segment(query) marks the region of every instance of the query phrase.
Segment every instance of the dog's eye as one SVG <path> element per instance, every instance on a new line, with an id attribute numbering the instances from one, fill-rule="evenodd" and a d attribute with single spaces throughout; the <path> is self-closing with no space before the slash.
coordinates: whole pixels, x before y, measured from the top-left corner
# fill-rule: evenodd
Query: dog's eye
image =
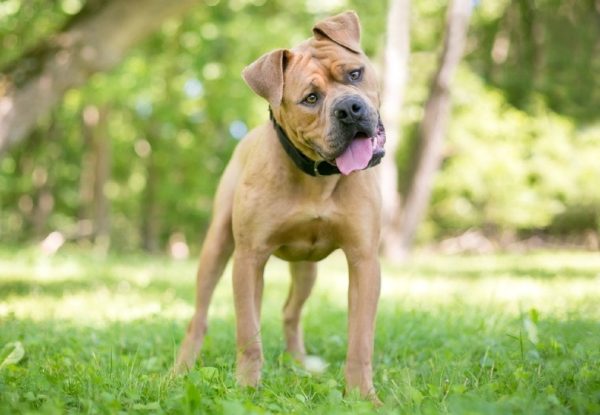
<path id="1" fill-rule="evenodd" d="M 309 105 L 313 105 L 317 103 L 319 98 L 317 94 L 315 93 L 311 93 L 304 98 L 303 102 Z"/>
<path id="2" fill-rule="evenodd" d="M 359 69 L 349 72 L 348 76 L 350 81 L 354 82 L 359 81 L 362 77 L 362 69 Z"/>

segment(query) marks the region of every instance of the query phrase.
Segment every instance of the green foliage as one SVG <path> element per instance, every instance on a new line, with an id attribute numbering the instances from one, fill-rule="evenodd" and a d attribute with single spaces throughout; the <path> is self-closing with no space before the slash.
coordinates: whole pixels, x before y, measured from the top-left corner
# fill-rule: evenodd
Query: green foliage
<path id="1" fill-rule="evenodd" d="M 231 287 L 226 280 L 217 287 L 200 365 L 185 376 L 174 378 L 168 374 L 192 310 L 195 261 L 177 262 L 145 256 L 96 257 L 67 250 L 49 259 L 34 251 L 0 252 L 0 292 L 4 293 L 0 313 L 0 347 L 19 340 L 24 350 L 24 358 L 0 369 L 0 413 L 213 413 L 222 414 L 303 413 L 334 414 L 399 413 L 496 413 L 500 414 L 593 413 L 600 411 L 600 371 L 598 285 L 599 256 L 592 254 L 560 252 L 538 253 L 522 257 L 509 255 L 472 257 L 417 256 L 412 264 L 400 267 L 383 266 L 383 292 L 377 324 L 375 352 L 375 383 L 384 406 L 378 411 L 353 395 L 344 395 L 343 365 L 346 349 L 346 298 L 338 292 L 347 286 L 345 259 L 337 254 L 322 265 L 313 296 L 308 300 L 303 323 L 309 353 L 323 357 L 330 365 L 322 375 L 312 375 L 295 365 L 283 352 L 281 310 L 289 283 L 286 263 L 273 260 L 267 268 L 262 320 L 265 361 L 262 386 L 257 391 L 237 388 L 234 377 L 235 335 Z"/>
<path id="2" fill-rule="evenodd" d="M 270 49 L 291 46 L 309 36 L 312 23 L 320 18 L 350 8 L 358 11 L 363 24 L 363 44 L 367 53 L 380 63 L 387 11 L 385 2 L 358 0 L 314 1 L 212 0 L 195 8 L 181 21 L 168 20 L 159 31 L 138 47 L 114 71 L 94 75 L 84 88 L 68 91 L 61 105 L 41 122 L 28 141 L 0 161 L 0 241 L 25 243 L 59 229 L 74 241 L 93 208 L 84 195 L 92 150 L 89 134 L 98 134 L 110 140 L 111 177 L 103 187 L 109 202 L 113 249 L 137 249 L 151 240 L 161 248 L 173 233 L 183 233 L 194 246 L 207 225 L 217 181 L 235 145 L 244 132 L 267 119 L 266 104 L 246 87 L 239 75 L 244 66 Z M 526 231 L 543 228 L 565 233 L 597 228 L 599 205 L 597 188 L 600 131 L 598 125 L 598 37 L 597 13 L 592 2 L 539 1 L 528 10 L 529 2 L 504 0 L 499 2 L 481 2 L 474 14 L 466 60 L 453 88 L 455 107 L 444 166 L 437 179 L 428 227 L 437 235 L 459 232 L 473 226 Z M 440 47 L 447 1 L 412 1 L 412 45 L 411 76 L 404 114 L 406 127 L 399 160 L 400 169 L 406 173 L 410 165 L 409 156 Z M 7 0 L 0 5 L 0 65 L 6 65 L 62 27 L 88 3 L 82 0 L 40 1 Z M 84 114 L 96 111 L 106 114 L 100 125 L 85 126 Z M 508 45 L 503 56 L 501 45 Z"/>
<path id="3" fill-rule="evenodd" d="M 553 111 L 587 122 L 597 120 L 600 97 L 597 86 L 600 81 L 600 56 L 598 52 L 600 33 L 600 9 L 595 1 L 573 1 L 545 0 L 533 2 L 517 0 L 518 1 L 484 2 L 484 12 L 473 27 L 472 36 L 477 46 L 470 59 L 478 68 L 487 81 L 505 91 L 510 103 L 524 109 L 536 106 L 539 94 Z"/>
<path id="4" fill-rule="evenodd" d="M 0 50 L 0 68 L 22 54 L 24 50 L 32 48 L 46 37 L 58 30 L 68 19 L 69 15 L 74 13 L 67 13 L 63 5 L 67 3 L 81 3 L 77 0 L 65 1 L 29 0 L 5 0 L 0 5 Z M 70 12 L 77 9 L 67 6 L 66 10 Z"/>
<path id="5" fill-rule="evenodd" d="M 568 2 L 555 14 L 556 2 L 536 2 L 528 12 L 535 21 L 526 20 L 522 6 L 529 1 L 482 2 L 473 15 L 466 61 L 461 67 L 452 89 L 454 110 L 444 152 L 444 162 L 436 180 L 427 223 L 422 230 L 422 239 L 457 233 L 473 227 L 482 228 L 489 232 L 542 230 L 554 234 L 566 235 L 598 230 L 600 215 L 600 194 L 593 190 L 600 179 L 600 125 L 594 100 L 598 90 L 597 72 L 580 69 L 600 65 L 599 55 L 593 53 L 598 44 L 590 39 L 590 33 L 597 33 L 600 27 L 587 20 L 600 17 L 600 10 L 590 14 L 591 3 Z M 411 29 L 413 52 L 409 87 L 404 108 L 404 137 L 398 158 L 402 186 L 408 179 L 419 125 L 429 90 L 429 82 L 437 63 L 437 56 L 431 45 L 440 44 L 444 2 L 413 2 L 413 20 L 419 21 Z M 531 30 L 531 24 L 545 36 L 538 47 L 544 64 L 537 68 L 533 59 L 517 59 L 531 53 L 532 41 L 522 31 Z M 505 36 L 510 37 L 506 60 L 499 62 L 493 46 Z M 567 20 L 569 28 L 578 21 L 579 26 L 570 30 L 570 36 L 562 36 L 565 32 L 557 28 Z M 560 83 L 557 79 L 576 78 L 585 71 L 585 79 Z M 571 49 L 575 49 L 582 62 L 573 63 Z M 433 31 L 424 21 L 433 24 L 438 19 Z M 549 41 L 557 36 L 562 38 L 559 42 Z"/>
<path id="6" fill-rule="evenodd" d="M 6 241 L 25 241 L 56 229 L 75 235 L 86 206 L 81 196 L 82 175 L 90 148 L 82 138 L 85 133 L 82 121 L 86 108 L 98 108 L 107 112 L 106 131 L 111 143 L 111 177 L 103 189 L 111 204 L 110 214 L 113 232 L 113 247 L 120 249 L 140 247 L 148 221 L 154 221 L 161 245 L 174 232 L 184 232 L 193 245 L 207 224 L 218 179 L 238 139 L 249 129 L 267 120 L 267 105 L 246 87 L 240 76 L 243 67 L 264 53 L 275 48 L 290 46 L 309 36 L 313 22 L 335 10 L 324 2 L 282 2 L 215 1 L 197 8 L 181 21 L 169 20 L 160 31 L 139 47 L 116 69 L 108 73 L 94 75 L 83 89 L 68 91 L 63 103 L 49 118 L 43 121 L 29 142 L 0 161 L 0 204 L 3 214 L 0 218 L 0 237 Z M 0 42 L 22 50 L 57 29 L 66 18 L 63 3 L 35 9 L 25 2 L 13 1 L 2 17 L 7 30 Z M 373 28 L 381 26 L 385 6 L 358 0 L 355 7 L 364 15 L 365 49 L 373 54 L 381 37 Z M 41 195 L 46 188 L 51 188 L 51 212 L 45 223 L 37 224 Z M 41 32 L 31 38 L 14 38 L 13 32 L 24 31 L 24 23 L 39 27 Z M 0 63 L 16 57 L 11 53 L 1 53 Z M 152 218 L 147 217 L 151 205 L 153 209 Z"/>
<path id="7" fill-rule="evenodd" d="M 592 190 L 600 176 L 600 129 L 578 130 L 570 120 L 548 110 L 541 102 L 533 113 L 523 112 L 509 105 L 499 91 L 486 88 L 482 81 L 464 67 L 457 80 L 461 87 L 454 92 L 455 111 L 449 135 L 448 158 L 437 181 L 431 216 L 440 227 L 459 230 L 470 227 L 494 226 L 503 229 L 516 229 L 545 228 L 566 211 L 581 205 L 600 208 L 600 193 Z M 594 229 L 594 222 L 588 215 L 581 219 Z M 572 231 L 583 231 L 581 224 Z"/>

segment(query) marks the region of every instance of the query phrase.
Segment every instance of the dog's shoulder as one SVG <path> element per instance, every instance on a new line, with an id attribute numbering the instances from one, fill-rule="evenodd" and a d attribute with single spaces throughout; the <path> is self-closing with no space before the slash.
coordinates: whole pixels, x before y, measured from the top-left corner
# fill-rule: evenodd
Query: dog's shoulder
<path id="1" fill-rule="evenodd" d="M 238 159 L 243 165 L 247 164 L 248 160 L 253 158 L 260 154 L 265 146 L 264 140 L 268 138 L 268 134 L 273 134 L 273 130 L 269 123 L 265 123 L 258 126 L 249 131 L 240 141 L 236 147 L 232 156 L 232 158 Z"/>

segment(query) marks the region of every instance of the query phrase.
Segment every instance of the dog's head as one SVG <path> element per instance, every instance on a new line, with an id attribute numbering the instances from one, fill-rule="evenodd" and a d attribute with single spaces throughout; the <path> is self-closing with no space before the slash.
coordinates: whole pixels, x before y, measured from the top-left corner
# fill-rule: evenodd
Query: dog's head
<path id="1" fill-rule="evenodd" d="M 379 116 L 379 89 L 374 69 L 360 47 L 360 23 L 355 12 L 346 12 L 319 22 L 313 28 L 313 37 L 292 49 L 279 49 L 266 54 L 244 69 L 243 76 L 250 87 L 269 102 L 275 119 L 283 128 L 295 146 L 314 161 L 324 160 L 336 165 L 343 174 L 366 168 L 371 160 L 382 158 L 384 151 L 385 135 Z"/>

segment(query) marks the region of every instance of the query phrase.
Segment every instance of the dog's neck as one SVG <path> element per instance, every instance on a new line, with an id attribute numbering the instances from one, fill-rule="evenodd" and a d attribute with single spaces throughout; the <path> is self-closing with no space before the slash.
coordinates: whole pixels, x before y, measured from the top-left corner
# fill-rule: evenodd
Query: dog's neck
<path id="1" fill-rule="evenodd" d="M 298 168 L 303 172 L 313 177 L 324 176 L 337 175 L 341 174 L 340 170 L 336 166 L 331 164 L 326 161 L 316 161 L 311 159 L 307 156 L 293 144 L 284 130 L 281 125 L 278 124 L 273 115 L 271 108 L 269 108 L 269 115 L 279 140 L 284 150 Z"/>

